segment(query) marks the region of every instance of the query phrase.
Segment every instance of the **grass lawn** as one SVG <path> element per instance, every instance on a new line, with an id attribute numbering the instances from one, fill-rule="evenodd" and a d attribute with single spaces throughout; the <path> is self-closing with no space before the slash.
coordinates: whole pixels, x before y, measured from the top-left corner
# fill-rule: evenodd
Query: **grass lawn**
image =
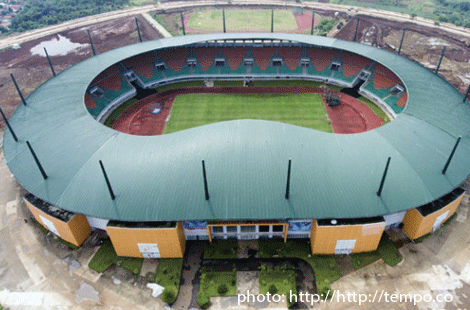
<path id="1" fill-rule="evenodd" d="M 326 115 L 326 111 L 321 96 L 316 94 L 188 94 L 177 96 L 172 107 L 171 116 L 164 130 L 165 134 L 189 128 L 217 122 L 240 119 L 261 119 L 282 122 L 328 132 L 332 132 L 331 126 L 328 122 Z"/>
<path id="2" fill-rule="evenodd" d="M 369 252 L 363 253 L 359 253 L 351 254 L 351 257 L 355 270 L 358 270 L 382 258 L 385 263 L 391 266 L 393 266 L 397 264 L 403 259 L 401 255 L 398 250 L 388 236 L 384 233 L 381 238 L 380 242 L 376 251 Z"/>
<path id="3" fill-rule="evenodd" d="M 361 97 L 357 98 L 366 105 L 372 110 L 373 110 L 376 115 L 383 120 L 382 123 L 382 125 L 384 125 L 391 121 L 390 120 L 383 110 L 370 100 L 366 98 L 361 96 Z"/>
<path id="4" fill-rule="evenodd" d="M 214 86 L 217 87 L 243 87 L 244 83 L 244 81 L 238 80 L 218 80 L 214 81 Z"/>
<path id="5" fill-rule="evenodd" d="M 166 91 L 168 90 L 184 88 L 189 87 L 204 87 L 205 85 L 204 81 L 184 81 L 186 82 L 181 82 L 170 84 L 165 85 L 158 87 L 157 86 L 157 91 L 160 92 Z"/>
<path id="6" fill-rule="evenodd" d="M 266 31 L 271 29 L 271 10 L 225 10 L 226 25 L 227 31 Z M 219 10 L 208 10 L 192 13 L 189 19 L 188 26 L 191 28 L 199 30 L 223 30 L 223 22 L 222 9 Z M 288 10 L 274 10 L 274 31 L 289 31 L 299 29 L 292 12 Z"/>
<path id="7" fill-rule="evenodd" d="M 197 298 L 197 301 L 202 308 L 208 308 L 210 304 L 210 297 L 215 296 L 232 296 L 237 294 L 237 272 L 235 268 L 231 271 L 225 272 L 217 272 L 203 267 L 202 269 L 201 267 L 200 285 Z"/>
<path id="8" fill-rule="evenodd" d="M 350 255 L 354 268 L 354 270 L 358 270 L 380 259 L 380 254 L 376 251 L 371 251 L 373 252 L 358 253 L 354 253 Z"/>
<path id="9" fill-rule="evenodd" d="M 261 265 L 259 273 L 259 293 L 264 295 L 268 293 L 273 294 L 286 295 L 289 307 L 291 305 L 288 300 L 291 293 L 293 294 L 297 294 L 296 283 L 297 275 L 294 268 L 289 269 L 284 266 L 275 266 L 274 268 L 271 266 Z"/>
<path id="10" fill-rule="evenodd" d="M 116 119 L 120 116 L 122 112 L 129 108 L 131 106 L 138 101 L 137 99 L 133 98 L 128 100 L 115 109 L 107 118 L 103 124 L 111 128 L 112 128 L 113 122 Z"/>
<path id="11" fill-rule="evenodd" d="M 285 244 L 283 240 L 261 239 L 258 242 L 258 256 L 261 258 L 269 258 L 275 255 L 282 257 L 290 257 L 303 259 L 305 261 L 311 266 L 315 274 L 316 282 L 318 291 L 325 294 L 330 288 L 329 284 L 340 278 L 336 262 L 334 255 L 311 255 L 309 240 L 303 239 L 288 239 Z"/>
<path id="12" fill-rule="evenodd" d="M 143 262 L 143 258 L 125 257 L 118 257 L 114 249 L 110 240 L 104 241 L 99 250 L 98 250 L 90 261 L 89 268 L 101 273 L 105 271 L 113 265 L 119 266 L 134 274 L 139 274 L 142 267 Z"/>
<path id="13" fill-rule="evenodd" d="M 156 283 L 162 286 L 166 289 L 171 290 L 175 293 L 176 297 L 179 291 L 181 275 L 183 266 L 183 258 L 162 258 L 158 260 L 158 266 L 156 271 L 155 282 Z"/>
<path id="14" fill-rule="evenodd" d="M 214 240 L 210 243 L 206 244 L 204 252 L 204 259 L 229 259 L 238 258 L 237 252 L 238 246 L 238 241 L 235 239 L 229 239 L 225 240 Z"/>

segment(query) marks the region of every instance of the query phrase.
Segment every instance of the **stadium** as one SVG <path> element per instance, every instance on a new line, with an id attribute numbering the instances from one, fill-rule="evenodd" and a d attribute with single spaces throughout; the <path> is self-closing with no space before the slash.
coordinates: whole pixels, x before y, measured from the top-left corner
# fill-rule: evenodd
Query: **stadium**
<path id="1" fill-rule="evenodd" d="M 309 238 L 312 254 L 347 254 L 375 250 L 385 230 L 401 225 L 410 239 L 415 239 L 435 230 L 455 212 L 463 196 L 461 185 L 470 174 L 469 150 L 470 112 L 467 99 L 453 86 L 435 73 L 412 61 L 390 52 L 362 44 L 324 37 L 266 33 L 232 33 L 184 36 L 140 43 L 97 55 L 58 74 L 31 93 L 12 115 L 4 137 L 4 154 L 10 171 L 28 192 L 24 200 L 37 221 L 64 240 L 80 246 L 94 228 L 107 231 L 117 255 L 135 257 L 183 257 L 186 240 L 281 238 Z M 383 126 L 370 126 L 365 119 L 361 132 L 349 133 L 319 131 L 286 119 L 282 121 L 266 120 L 263 116 L 202 123 L 159 135 L 144 128 L 133 132 L 130 123 L 119 131 L 102 124 L 132 98 L 135 105 L 122 113 L 134 116 L 147 106 L 164 121 L 153 121 L 162 128 L 173 121 L 173 112 L 164 105 L 148 105 L 147 96 L 159 96 L 157 90 L 169 85 L 196 85 L 198 89 L 188 88 L 186 92 L 210 93 L 214 83 L 222 81 L 241 84 L 226 92 L 290 92 L 282 87 L 263 89 L 252 85 L 261 81 L 283 81 L 290 85 L 314 85 L 296 90 L 329 95 L 325 88 L 332 85 L 367 97 L 383 110 L 391 121 Z M 152 127 L 147 120 L 139 122 L 136 127 Z M 176 87 L 171 92 L 185 92 Z"/>

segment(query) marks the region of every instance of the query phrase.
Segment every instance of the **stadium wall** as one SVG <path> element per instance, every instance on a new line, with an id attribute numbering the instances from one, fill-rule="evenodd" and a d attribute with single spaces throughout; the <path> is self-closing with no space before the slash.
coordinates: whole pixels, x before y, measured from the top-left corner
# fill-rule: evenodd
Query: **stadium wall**
<path id="1" fill-rule="evenodd" d="M 313 220 L 310 241 L 311 239 L 311 244 L 312 254 L 346 254 L 372 251 L 376 250 L 385 228 L 386 223 L 385 221 L 376 223 L 341 225 L 321 225 L 317 220 Z"/>
<path id="2" fill-rule="evenodd" d="M 149 258 L 153 257 L 170 258 L 179 258 L 183 257 L 185 249 L 185 238 L 183 230 L 183 226 L 181 222 L 177 222 L 174 227 L 166 228 L 158 228 L 124 227 L 114 226 L 109 223 L 106 229 L 115 250 L 118 256 L 139 257 Z"/>
<path id="3" fill-rule="evenodd" d="M 36 220 L 47 229 L 66 241 L 79 247 L 89 235 L 92 230 L 85 216 L 78 214 L 74 214 L 70 220 L 66 222 L 52 216 L 41 210 L 35 206 L 26 199 L 24 200 L 28 208 L 31 212 Z"/>
<path id="4" fill-rule="evenodd" d="M 406 212 L 403 222 L 403 229 L 410 239 L 416 239 L 431 232 L 439 227 L 444 222 L 452 216 L 456 211 L 460 203 L 463 198 L 464 194 L 462 193 L 458 198 L 453 201 L 442 208 L 424 217 L 417 209 L 411 209 Z"/>

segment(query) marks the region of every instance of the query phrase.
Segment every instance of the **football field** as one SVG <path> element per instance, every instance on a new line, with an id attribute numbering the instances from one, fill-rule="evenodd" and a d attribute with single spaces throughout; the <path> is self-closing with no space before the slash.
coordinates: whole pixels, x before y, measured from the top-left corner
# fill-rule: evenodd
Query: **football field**
<path id="1" fill-rule="evenodd" d="M 306 94 L 191 94 L 179 95 L 176 97 L 171 110 L 169 120 L 165 126 L 164 134 L 202 125 L 224 121 L 240 119 L 261 119 L 282 122 L 328 132 L 333 132 L 327 117 L 327 113 L 322 99 L 320 95 L 308 93 Z"/>
<path id="2" fill-rule="evenodd" d="M 271 27 L 271 10 L 226 10 L 225 13 L 227 31 L 270 31 Z M 189 17 L 188 26 L 191 28 L 198 30 L 223 30 L 223 21 L 222 10 L 204 10 L 193 14 Z M 290 31 L 298 29 L 297 24 L 292 12 L 287 10 L 274 10 L 274 29 L 277 31 Z"/>

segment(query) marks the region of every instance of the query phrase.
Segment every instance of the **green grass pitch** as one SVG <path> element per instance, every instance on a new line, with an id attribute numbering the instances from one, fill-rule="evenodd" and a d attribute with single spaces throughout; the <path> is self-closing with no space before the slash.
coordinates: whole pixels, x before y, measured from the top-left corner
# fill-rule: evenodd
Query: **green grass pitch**
<path id="1" fill-rule="evenodd" d="M 177 96 L 175 100 L 171 111 L 170 118 L 165 127 L 164 134 L 202 125 L 224 121 L 240 119 L 259 119 L 283 122 L 291 124 L 328 132 L 332 132 L 332 128 L 328 121 L 324 104 L 320 95 L 315 94 L 223 94 L 188 94 Z"/>
<path id="2" fill-rule="evenodd" d="M 225 13 L 227 31 L 266 31 L 271 29 L 271 10 L 226 10 Z M 188 27 L 199 30 L 223 30 L 223 23 L 222 10 L 204 10 L 204 11 L 194 13 L 189 17 Z M 298 27 L 294 17 L 292 11 L 274 10 L 274 29 L 277 31 L 288 31 L 298 29 Z"/>

